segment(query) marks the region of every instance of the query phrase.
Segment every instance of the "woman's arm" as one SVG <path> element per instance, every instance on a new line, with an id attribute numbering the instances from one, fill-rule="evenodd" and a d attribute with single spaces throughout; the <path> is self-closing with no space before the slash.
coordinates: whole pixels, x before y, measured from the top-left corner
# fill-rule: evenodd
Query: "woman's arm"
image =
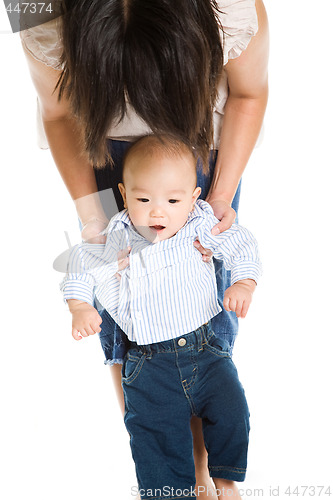
<path id="1" fill-rule="evenodd" d="M 256 5 L 259 29 L 257 33 L 251 40 L 247 48 L 239 57 L 229 60 L 225 67 L 228 76 L 229 94 L 226 105 L 219 150 L 213 179 L 209 193 L 206 200 L 212 205 L 215 216 L 222 221 L 216 226 L 220 232 L 230 227 L 234 219 L 234 212 L 229 208 L 244 170 L 255 145 L 262 126 L 268 95 L 268 77 L 267 73 L 269 44 L 268 24 L 266 12 L 262 0 L 256 0 Z"/>
<path id="2" fill-rule="evenodd" d="M 75 119 L 71 114 L 68 101 L 64 98 L 58 102 L 58 92 L 53 92 L 59 77 L 60 72 L 34 59 L 25 49 L 26 56 L 32 79 L 39 97 L 41 112 L 45 131 L 52 155 L 62 178 L 70 194 L 74 201 L 80 218 L 83 225 L 95 218 L 107 222 L 97 191 L 97 187 L 93 169 L 82 147 L 80 130 Z"/>

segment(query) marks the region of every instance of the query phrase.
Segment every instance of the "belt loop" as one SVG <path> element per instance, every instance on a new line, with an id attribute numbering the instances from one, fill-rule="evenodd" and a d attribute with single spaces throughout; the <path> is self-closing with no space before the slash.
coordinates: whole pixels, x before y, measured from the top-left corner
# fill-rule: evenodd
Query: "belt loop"
<path id="1" fill-rule="evenodd" d="M 206 344 L 208 339 L 208 334 L 207 336 L 208 330 L 208 322 L 203 325 L 202 326 L 202 332 L 203 340 L 203 344 Z"/>
<path id="2" fill-rule="evenodd" d="M 147 361 L 148 360 L 152 358 L 152 354 L 151 347 L 150 345 L 145 345 L 144 348 L 144 353 L 147 357 Z"/>
<path id="3" fill-rule="evenodd" d="M 197 341 L 198 339 L 198 352 L 202 351 L 203 349 L 203 345 L 202 347 L 203 341 L 203 333 L 202 328 L 201 326 L 198 330 Z"/>
<path id="4" fill-rule="evenodd" d="M 205 328 L 205 333 L 206 341 L 208 342 L 211 337 L 213 333 L 213 332 L 211 324 L 211 320 L 210 320 L 206 323 Z"/>

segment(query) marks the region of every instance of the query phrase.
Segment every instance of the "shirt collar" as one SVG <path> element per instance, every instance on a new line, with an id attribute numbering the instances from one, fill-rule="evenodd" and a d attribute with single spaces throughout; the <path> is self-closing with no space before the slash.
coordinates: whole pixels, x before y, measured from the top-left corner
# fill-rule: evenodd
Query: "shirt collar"
<path id="1" fill-rule="evenodd" d="M 123 210 L 115 215 L 110 221 L 107 228 L 106 227 L 106 231 L 108 231 L 119 222 L 123 222 L 125 225 L 129 226 L 133 226 L 132 222 L 128 214 L 128 210 L 126 209 Z"/>
<path id="2" fill-rule="evenodd" d="M 194 219 L 198 217 L 204 217 L 202 208 L 200 206 L 200 202 L 203 200 L 198 200 L 195 204 L 194 208 L 190 214 L 189 215 L 187 223 Z"/>

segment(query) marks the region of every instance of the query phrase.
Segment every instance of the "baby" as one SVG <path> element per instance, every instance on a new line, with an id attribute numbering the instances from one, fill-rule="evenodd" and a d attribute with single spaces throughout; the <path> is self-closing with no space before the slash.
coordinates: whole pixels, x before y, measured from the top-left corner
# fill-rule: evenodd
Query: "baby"
<path id="1" fill-rule="evenodd" d="M 246 316 L 261 269 L 256 242 L 247 229 L 235 224 L 219 235 L 212 235 L 211 230 L 217 221 L 209 204 L 198 199 L 201 190 L 196 185 L 196 160 L 191 150 L 181 142 L 167 138 L 147 136 L 134 143 L 124 158 L 123 182 L 119 186 L 126 209 L 112 218 L 106 231 L 106 244 L 84 243 L 73 248 L 66 277 L 61 287 L 73 318 L 72 336 L 77 340 L 100 331 L 101 319 L 94 305 L 96 299 L 110 314 L 127 335 L 131 344 L 121 371 L 125 402 L 125 424 L 130 435 L 141 498 L 174 498 L 175 490 L 190 498 L 195 498 L 195 479 L 190 421 L 192 414 L 202 418 L 204 438 L 208 453 L 208 467 L 217 489 L 234 487 L 230 481 L 243 481 L 245 477 L 249 428 L 249 414 L 244 392 L 230 356 L 228 343 L 212 331 L 210 319 L 220 312 L 213 263 L 204 262 L 193 244 L 196 239 L 218 259 L 223 259 L 226 268 L 231 270 L 232 284 L 225 292 L 223 307 L 228 311 L 235 311 L 238 317 Z"/>

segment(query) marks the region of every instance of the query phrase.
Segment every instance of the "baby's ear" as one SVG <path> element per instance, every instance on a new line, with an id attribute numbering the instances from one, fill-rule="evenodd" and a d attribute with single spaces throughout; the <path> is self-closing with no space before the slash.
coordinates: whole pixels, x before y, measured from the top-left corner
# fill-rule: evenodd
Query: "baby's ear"
<path id="1" fill-rule="evenodd" d="M 201 189 L 200 187 L 196 187 L 194 191 L 193 190 L 192 201 L 193 204 L 192 209 L 194 208 L 194 205 L 196 202 L 201 193 Z"/>
<path id="2" fill-rule="evenodd" d="M 126 195 L 126 191 L 124 185 L 122 183 L 118 183 L 118 188 L 122 196 L 124 203 L 124 207 L 127 208 Z"/>

